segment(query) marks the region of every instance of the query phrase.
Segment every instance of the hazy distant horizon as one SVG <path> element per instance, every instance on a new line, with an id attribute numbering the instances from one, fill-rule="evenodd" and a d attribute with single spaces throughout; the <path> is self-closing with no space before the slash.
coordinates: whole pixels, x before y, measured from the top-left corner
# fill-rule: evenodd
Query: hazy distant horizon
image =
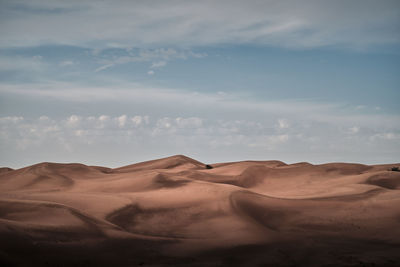
<path id="1" fill-rule="evenodd" d="M 172 155 L 160 155 L 153 158 L 139 158 L 138 160 L 126 161 L 126 162 L 110 164 L 99 162 L 93 164 L 93 161 L 88 160 L 80 161 L 48 161 L 34 162 L 28 163 L 24 165 L 10 166 L 0 166 L 0 168 L 7 168 L 18 169 L 38 164 L 45 163 L 68 164 L 74 164 L 74 163 L 87 165 L 88 166 L 95 166 L 111 168 L 117 168 L 139 163 L 156 160 L 177 156 L 182 155 L 188 157 L 205 164 L 233 163 L 237 162 L 250 161 L 280 161 L 286 164 L 290 164 L 303 163 L 305 162 L 310 163 L 313 165 L 317 165 L 335 163 L 344 163 L 370 165 L 381 165 L 379 164 L 397 166 L 400 162 L 365 162 L 343 161 L 292 161 L 283 161 L 278 159 L 270 158 L 247 158 L 243 159 L 239 158 L 232 158 L 227 160 L 225 159 L 210 161 L 208 156 L 203 160 L 189 155 L 177 154 Z"/>

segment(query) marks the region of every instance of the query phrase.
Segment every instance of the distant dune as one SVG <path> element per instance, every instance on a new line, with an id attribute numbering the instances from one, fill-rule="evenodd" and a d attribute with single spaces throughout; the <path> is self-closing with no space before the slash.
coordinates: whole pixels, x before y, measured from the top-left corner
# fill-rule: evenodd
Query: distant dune
<path id="1" fill-rule="evenodd" d="M 400 266 L 400 173 L 391 168 L 400 164 L 372 165 L 337 163 L 314 165 L 307 163 L 286 164 L 279 161 L 249 161 L 211 164 L 207 165 L 182 155 L 178 155 L 113 169 L 79 164 L 42 163 L 20 169 L 0 168 L 0 266 L 233 266 Z"/>

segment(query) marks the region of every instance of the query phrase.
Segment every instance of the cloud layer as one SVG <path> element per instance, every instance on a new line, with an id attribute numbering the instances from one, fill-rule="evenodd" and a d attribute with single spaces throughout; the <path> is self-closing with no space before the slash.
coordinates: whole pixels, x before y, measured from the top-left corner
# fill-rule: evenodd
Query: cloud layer
<path id="1" fill-rule="evenodd" d="M 41 161 L 78 161 L 90 164 L 106 165 L 115 167 L 141 160 L 181 153 L 209 162 L 248 159 L 278 159 L 293 163 L 300 159 L 317 163 L 329 161 L 357 161 L 362 157 L 364 163 L 384 163 L 395 161 L 400 147 L 400 129 L 397 125 L 387 126 L 377 125 L 378 119 L 361 116 L 351 121 L 339 116 L 340 123 L 334 120 L 332 114 L 323 114 L 319 117 L 300 119 L 293 114 L 287 114 L 283 117 L 276 114 L 265 114 L 265 119 L 230 119 L 217 116 L 213 118 L 207 117 L 162 117 L 133 114 L 123 114 L 116 116 L 105 115 L 93 116 L 72 115 L 60 118 L 45 116 L 26 118 L 19 116 L 0 117 L 0 137 L 1 161 L 12 167 L 19 167 Z"/>
<path id="2" fill-rule="evenodd" d="M 122 0 L 114 1 L 53 1 L 47 0 L 35 1 L 14 0 L 1 2 L 0 23 L 1 47 L 30 46 L 48 44 L 65 44 L 94 47 L 135 47 L 169 45 L 188 46 L 239 43 L 266 44 L 290 47 L 301 47 L 340 46 L 363 47 L 374 45 L 399 43 L 400 37 L 398 33 L 399 21 L 399 2 L 395 0 L 376 1 L 372 0 L 333 1 L 319 0 L 295 1 L 296 0 L 242 1 L 223 0 L 219 1 L 129 1 Z"/>

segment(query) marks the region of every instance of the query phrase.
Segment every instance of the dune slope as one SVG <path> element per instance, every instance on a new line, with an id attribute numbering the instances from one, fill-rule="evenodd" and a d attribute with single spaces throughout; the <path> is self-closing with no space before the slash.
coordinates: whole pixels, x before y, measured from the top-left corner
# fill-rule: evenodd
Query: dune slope
<path id="1" fill-rule="evenodd" d="M 112 266 L 206 266 L 393 266 L 400 266 L 400 172 L 391 171 L 392 167 L 400 164 L 372 165 L 337 163 L 314 165 L 307 163 L 286 164 L 279 161 L 249 161 L 211 164 L 207 165 L 182 155 L 134 164 L 114 169 L 76 164 L 42 163 L 20 169 L 0 168 L 0 266 L 83 265 Z"/>

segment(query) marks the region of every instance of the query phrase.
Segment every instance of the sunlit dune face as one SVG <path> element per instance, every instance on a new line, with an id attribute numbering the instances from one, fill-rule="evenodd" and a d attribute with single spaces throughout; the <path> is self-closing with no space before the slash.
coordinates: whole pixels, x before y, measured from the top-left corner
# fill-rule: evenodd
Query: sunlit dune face
<path id="1" fill-rule="evenodd" d="M 30 242 L 51 244 L 58 249 L 61 243 L 76 242 L 77 248 L 84 244 L 96 244 L 94 250 L 101 250 L 102 245 L 116 255 L 119 242 L 125 242 L 135 250 L 139 244 L 151 243 L 156 250 L 157 259 L 163 262 L 166 257 L 177 257 L 184 261 L 189 257 L 200 254 L 208 255 L 202 260 L 215 262 L 212 251 L 219 251 L 228 257 L 234 248 L 253 246 L 258 248 L 274 246 L 291 251 L 306 249 L 326 251 L 342 250 L 335 242 L 346 244 L 348 251 L 358 257 L 360 252 L 356 245 L 361 241 L 365 249 L 388 248 L 382 257 L 386 259 L 392 256 L 391 244 L 399 243 L 400 229 L 398 225 L 400 198 L 400 172 L 392 171 L 392 165 L 369 165 L 338 163 L 318 165 L 305 163 L 291 164 L 275 161 L 250 161 L 214 164 L 207 165 L 184 156 L 175 156 L 112 169 L 75 164 L 43 163 L 16 170 L 4 169 L 0 175 L 0 234 L 4 236 L 19 236 L 19 246 L 24 247 Z M 250 253 L 245 249 L 244 260 L 255 255 L 261 260 L 272 262 L 276 260 L 286 263 L 276 252 L 262 253 L 254 251 Z M 314 240 L 341 240 L 322 245 Z M 291 244 L 307 242 L 304 248 L 293 248 Z M 147 258 L 148 248 L 141 248 L 142 257 Z M 2 246 L 8 251 L 7 243 L 2 242 Z"/>

